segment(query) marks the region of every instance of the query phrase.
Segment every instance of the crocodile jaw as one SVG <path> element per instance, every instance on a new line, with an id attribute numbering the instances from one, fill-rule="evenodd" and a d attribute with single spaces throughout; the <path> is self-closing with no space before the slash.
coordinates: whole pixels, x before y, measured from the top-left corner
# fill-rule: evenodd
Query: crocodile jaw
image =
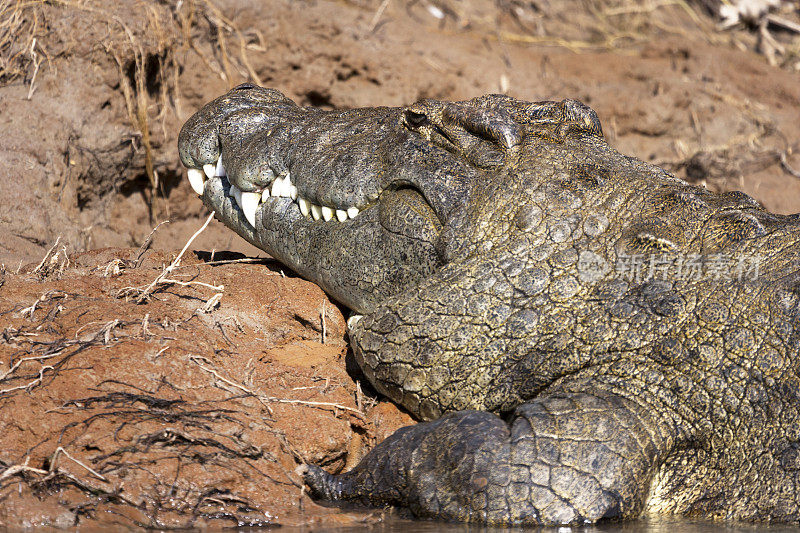
<path id="1" fill-rule="evenodd" d="M 256 227 L 256 212 L 261 208 L 263 203 L 274 197 L 289 198 L 296 203 L 299 210 L 303 216 L 319 220 L 330 221 L 334 218 L 340 222 L 355 218 L 365 206 L 358 207 L 354 205 L 334 209 L 330 207 L 316 204 L 311 199 L 303 197 L 291 180 L 291 175 L 288 171 L 285 175 L 277 177 L 272 172 L 270 181 L 265 185 L 261 191 L 243 191 L 231 183 L 229 194 L 241 209 L 250 226 Z M 194 168 L 188 169 L 187 176 L 191 186 L 195 193 L 202 197 L 207 179 L 216 178 L 227 178 L 227 172 L 224 167 L 221 155 L 215 164 L 205 164 L 202 170 Z"/>
<path id="2" fill-rule="evenodd" d="M 248 205 L 248 195 L 229 182 L 222 169 L 198 180 L 196 169 L 189 169 L 190 184 L 201 183 L 202 199 L 207 208 L 215 212 L 218 219 L 253 245 L 265 251 L 302 276 L 312 280 L 338 301 L 359 313 L 368 313 L 381 301 L 403 288 L 416 285 L 441 266 L 434 246 L 441 227 L 431 224 L 421 232 L 419 218 L 407 222 L 415 238 L 410 238 L 395 227 L 387 229 L 381 219 L 393 219 L 396 227 L 406 215 L 400 211 L 408 211 L 408 199 L 387 190 L 381 200 L 361 210 L 345 212 L 345 217 L 329 216 L 313 211 L 303 212 L 301 198 L 267 193 L 251 193 L 259 202 Z"/>

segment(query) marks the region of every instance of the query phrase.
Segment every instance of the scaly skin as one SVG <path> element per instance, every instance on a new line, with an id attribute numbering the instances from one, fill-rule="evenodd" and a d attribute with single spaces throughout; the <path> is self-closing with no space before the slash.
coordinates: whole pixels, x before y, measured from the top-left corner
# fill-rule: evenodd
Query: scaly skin
<path id="1" fill-rule="evenodd" d="M 800 518 L 800 354 L 800 218 L 770 214 L 743 193 L 715 194 L 684 183 L 660 169 L 616 152 L 605 143 L 595 112 L 575 101 L 529 103 L 496 94 L 456 103 L 425 100 L 410 107 L 326 112 L 297 106 L 277 92 L 245 84 L 209 104 L 185 124 L 178 143 L 184 165 L 197 169 L 222 157 L 229 178 L 206 179 L 202 199 L 227 226 L 323 288 L 355 311 L 349 330 L 356 359 L 376 388 L 426 422 L 401 430 L 376 447 L 350 472 L 333 476 L 312 465 L 302 469 L 307 485 L 321 498 L 406 506 L 419 516 L 497 524 L 577 524 L 650 513 L 675 513 L 719 518 L 797 522 Z M 359 208 L 357 217 L 326 221 L 304 216 L 292 198 L 273 197 L 260 204 L 251 223 L 231 196 L 231 182 L 242 191 L 259 191 L 288 171 L 299 198 L 333 209 Z"/>

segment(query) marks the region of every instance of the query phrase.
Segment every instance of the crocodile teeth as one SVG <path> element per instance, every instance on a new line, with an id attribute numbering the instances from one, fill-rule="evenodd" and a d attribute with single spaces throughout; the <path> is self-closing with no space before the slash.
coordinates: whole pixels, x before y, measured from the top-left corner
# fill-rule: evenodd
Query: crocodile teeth
<path id="1" fill-rule="evenodd" d="M 288 178 L 288 175 L 284 180 L 283 186 L 281 191 L 280 192 L 280 196 L 286 198 L 290 198 L 291 196 L 290 192 L 291 188 L 291 183 Z"/>
<path id="2" fill-rule="evenodd" d="M 230 184 L 229 195 L 242 210 L 245 218 L 255 228 L 256 212 L 261 203 L 266 202 L 269 198 L 276 197 L 290 198 L 297 203 L 301 214 L 306 217 L 311 217 L 316 221 L 323 220 L 327 222 L 336 218 L 340 223 L 356 217 L 360 212 L 360 208 L 354 207 L 339 209 L 315 204 L 299 195 L 298 188 L 292 184 L 290 174 L 287 173 L 279 177 L 274 177 L 274 171 L 268 169 L 262 173 L 265 178 L 272 178 L 272 182 L 259 192 L 244 192 L 232 183 Z M 202 195 L 206 177 L 211 171 L 218 177 L 226 177 L 227 173 L 220 156 L 215 165 L 204 165 L 203 170 L 195 169 L 189 169 L 188 174 L 190 185 L 197 194 Z"/>
<path id="3" fill-rule="evenodd" d="M 272 183 L 271 188 L 271 196 L 276 197 L 284 197 L 288 198 L 291 197 L 291 191 L 292 187 L 294 187 L 291 183 L 291 179 L 289 174 L 284 175 L 286 176 L 276 178 Z"/>
<path id="4" fill-rule="evenodd" d="M 247 219 L 251 226 L 255 227 L 255 220 L 256 212 L 261 200 L 262 194 L 258 192 L 241 192 L 241 200 L 240 205 L 244 213 L 246 219 Z"/>
<path id="5" fill-rule="evenodd" d="M 204 183 L 205 179 L 202 171 L 198 169 L 190 168 L 187 173 L 190 184 L 195 193 L 199 195 L 203 194 L 204 187 Z"/>
<path id="6" fill-rule="evenodd" d="M 352 329 L 363 317 L 363 315 L 354 314 L 349 317 L 347 321 L 347 325 L 348 329 Z"/>
<path id="7" fill-rule="evenodd" d="M 300 210 L 303 215 L 304 216 L 308 216 L 310 212 L 310 202 L 307 200 L 303 198 L 298 198 L 298 203 Z"/>
<path id="8" fill-rule="evenodd" d="M 280 197 L 291 198 L 291 189 L 293 186 L 291 182 L 291 178 L 288 172 L 284 177 L 280 191 Z"/>
<path id="9" fill-rule="evenodd" d="M 234 199 L 239 207 L 242 207 L 242 191 L 236 186 L 232 184 L 231 183 L 230 190 L 230 194 Z"/>
<path id="10" fill-rule="evenodd" d="M 215 175 L 216 169 L 216 165 L 214 164 L 205 164 L 207 165 L 203 165 L 203 171 L 208 179 L 213 178 Z"/>
<path id="11" fill-rule="evenodd" d="M 215 171 L 215 175 L 219 177 L 225 177 L 228 175 L 227 174 L 222 162 L 222 157 L 220 156 L 217 161 Z"/>
<path id="12" fill-rule="evenodd" d="M 273 181 L 271 188 L 271 196 L 276 197 L 280 196 L 280 193 L 283 187 L 283 180 L 280 176 Z"/>

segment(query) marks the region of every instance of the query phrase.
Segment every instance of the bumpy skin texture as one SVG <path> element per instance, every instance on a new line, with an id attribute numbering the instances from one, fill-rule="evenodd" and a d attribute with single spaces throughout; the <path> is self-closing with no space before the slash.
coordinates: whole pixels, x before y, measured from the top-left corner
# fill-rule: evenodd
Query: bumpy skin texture
<path id="1" fill-rule="evenodd" d="M 634 517 L 644 512 L 689 514 L 715 518 L 800 521 L 800 353 L 800 218 L 770 214 L 743 193 L 715 194 L 684 183 L 660 169 L 616 152 L 605 143 L 596 113 L 576 101 L 528 103 L 497 94 L 457 103 L 423 101 L 408 107 L 327 112 L 297 107 L 277 92 L 246 85 L 212 102 L 185 124 L 178 146 L 185 165 L 196 169 L 222 155 L 229 177 L 207 180 L 202 200 L 230 228 L 316 283 L 364 317 L 351 321 L 350 334 L 356 359 L 376 388 L 427 422 L 401 430 L 374 449 L 354 470 L 336 477 L 310 465 L 303 472 L 313 493 L 323 498 L 406 506 L 419 516 L 500 524 L 580 524 L 608 517 Z M 260 205 L 253 228 L 230 197 L 230 182 L 246 192 L 268 185 L 266 167 L 278 174 L 289 171 L 300 195 L 332 208 L 361 207 L 358 217 L 344 222 L 310 220 L 287 198 L 271 198 Z"/>

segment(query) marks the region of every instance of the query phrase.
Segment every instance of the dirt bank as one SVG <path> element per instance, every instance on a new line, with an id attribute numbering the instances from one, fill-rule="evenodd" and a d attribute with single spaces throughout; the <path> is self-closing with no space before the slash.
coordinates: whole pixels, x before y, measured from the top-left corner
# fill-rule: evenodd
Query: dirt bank
<path id="1" fill-rule="evenodd" d="M 318 506 L 304 495 L 294 469 L 299 462 L 315 462 L 337 471 L 354 464 L 375 441 L 412 420 L 392 405 L 363 392 L 347 372 L 344 318 L 317 286 L 284 273 L 278 264 L 266 261 L 242 262 L 195 252 L 153 286 L 175 255 L 160 253 L 139 255 L 135 249 L 105 249 L 70 257 L 53 255 L 38 271 L 3 275 L 0 296 L 2 329 L 0 388 L 0 524 L 9 526 L 94 524 L 160 527 L 302 524 L 311 521 L 346 522 L 349 515 Z"/>

